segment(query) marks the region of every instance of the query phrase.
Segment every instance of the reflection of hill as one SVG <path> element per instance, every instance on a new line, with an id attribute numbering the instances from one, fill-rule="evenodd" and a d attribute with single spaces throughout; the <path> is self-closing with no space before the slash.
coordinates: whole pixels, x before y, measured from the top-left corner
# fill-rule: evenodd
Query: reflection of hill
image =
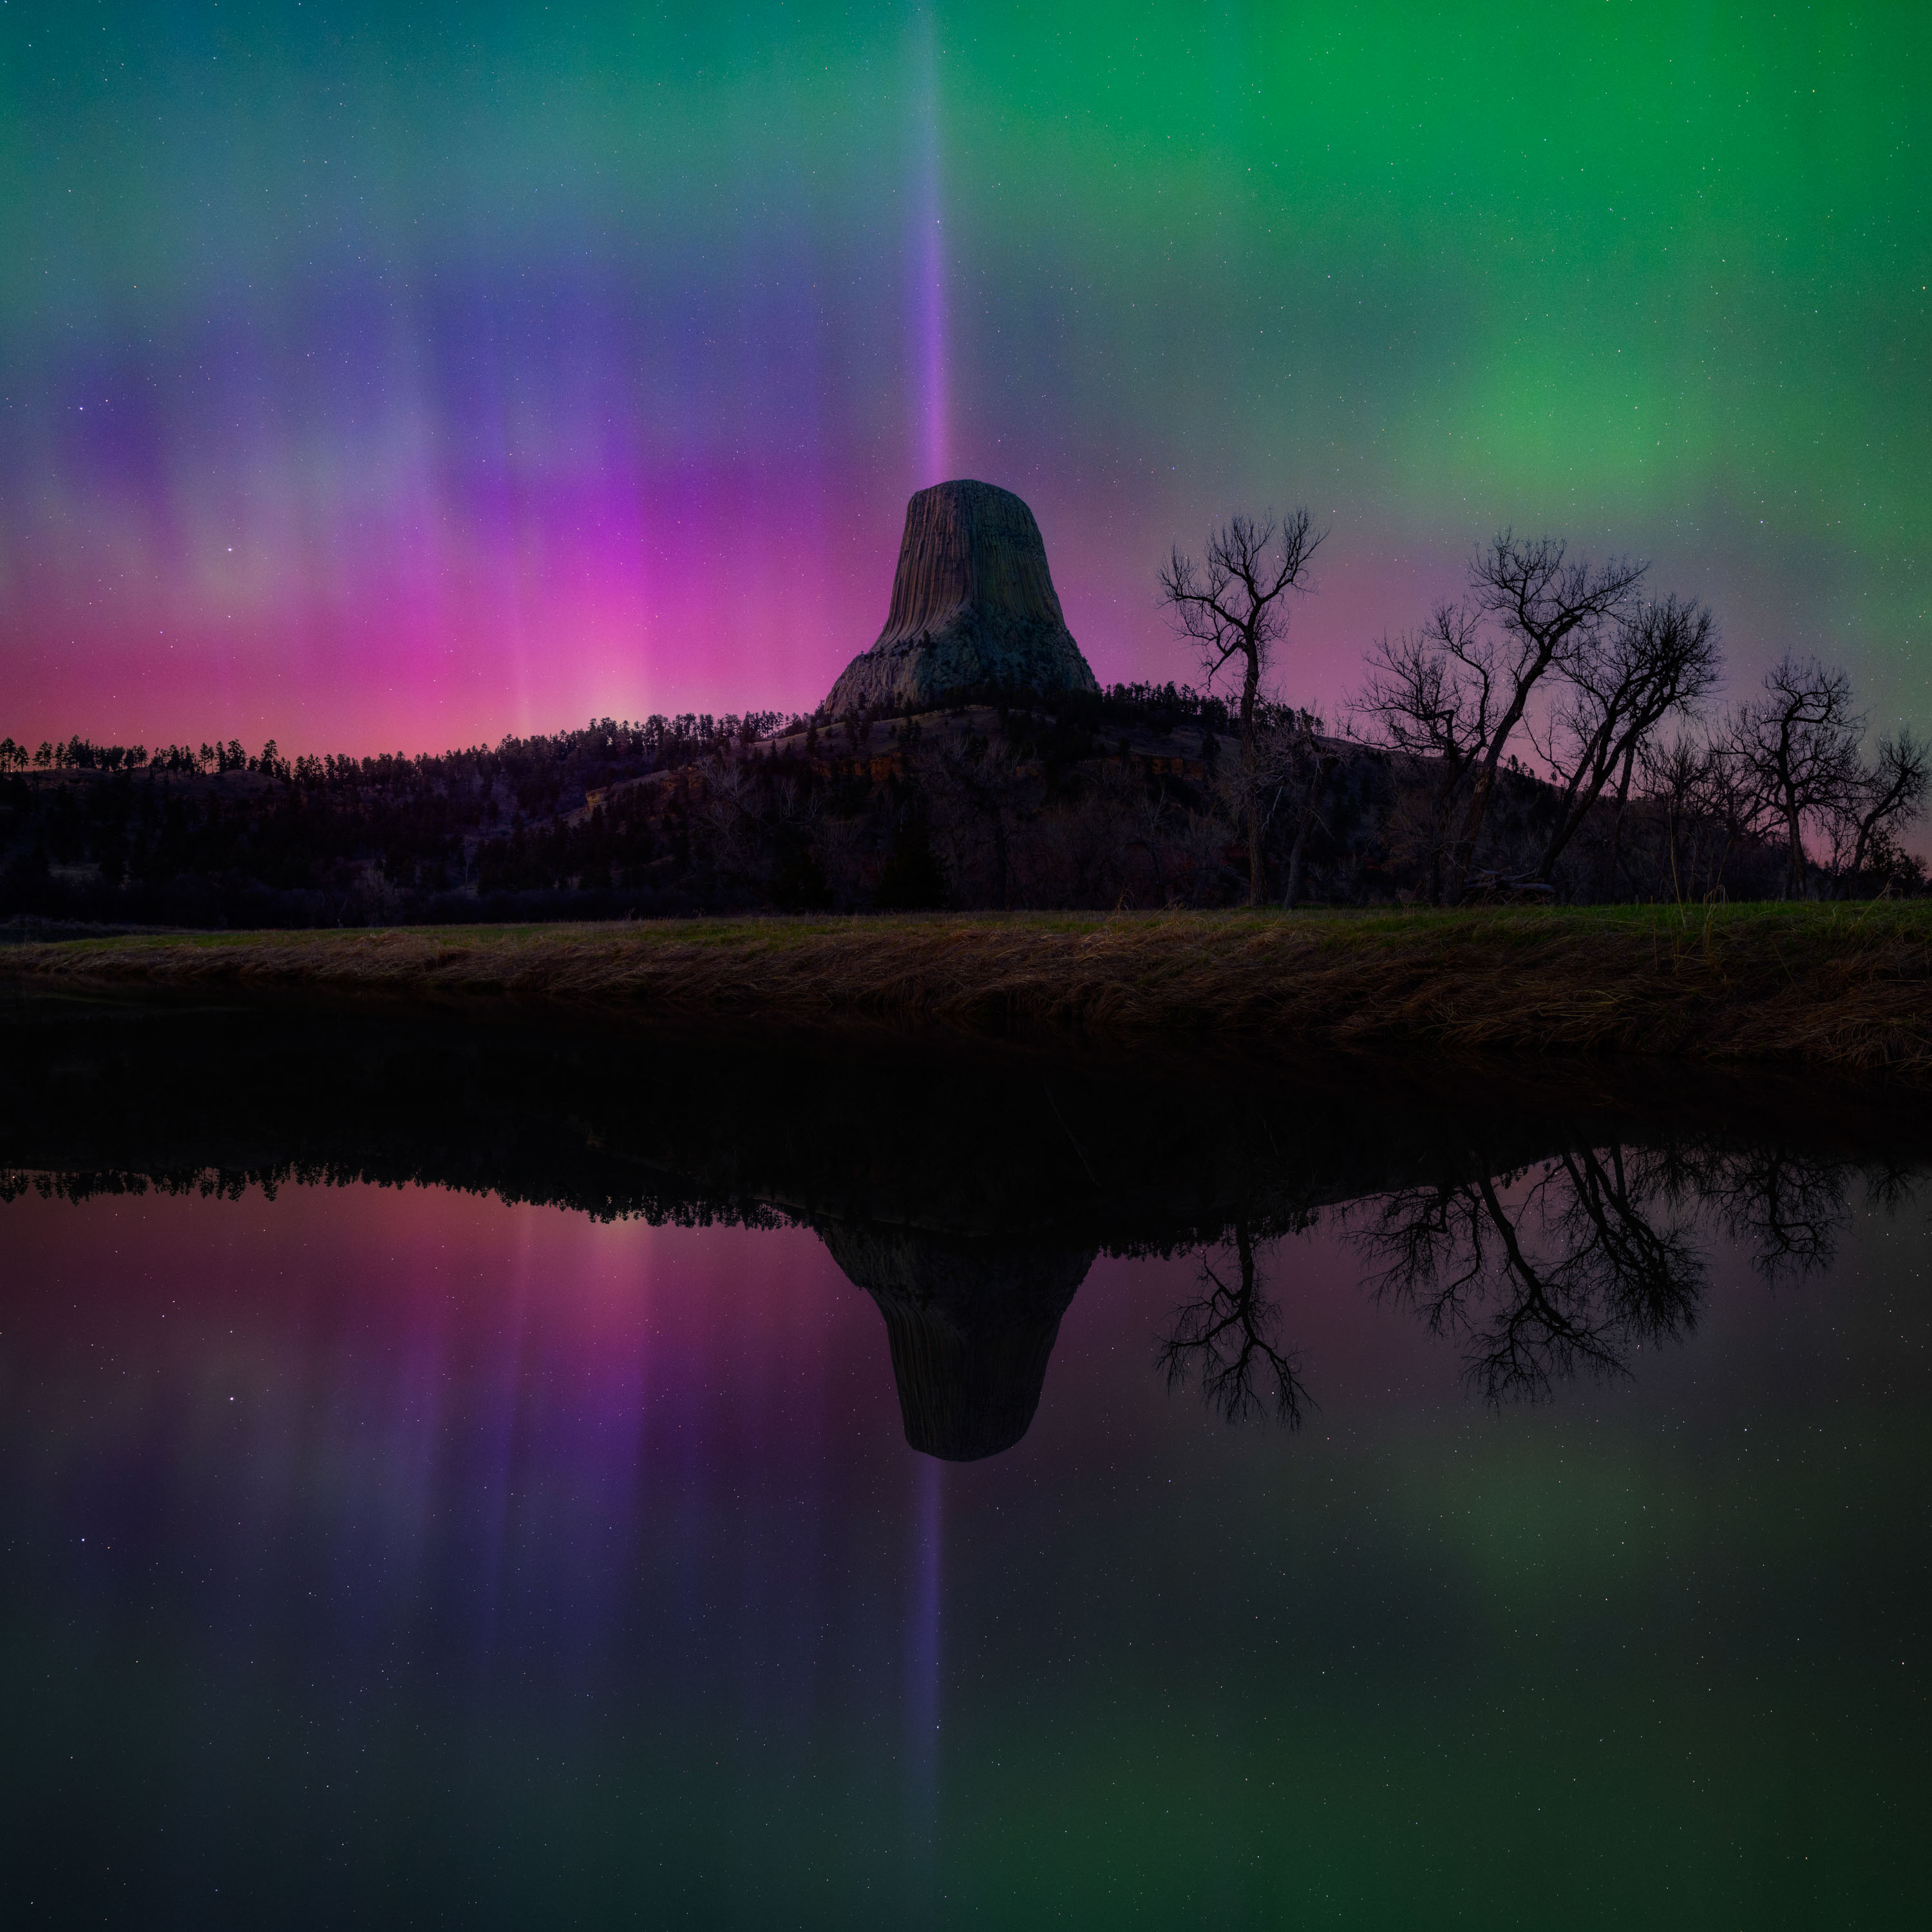
<path id="1" fill-rule="evenodd" d="M 962 1058 L 868 1058 L 850 1048 L 796 1054 L 503 1021 L 19 1001 L 0 1009 L 0 1192 L 29 1184 L 70 1195 L 154 1186 L 235 1190 L 254 1181 L 415 1182 L 652 1220 L 789 1220 L 812 1226 L 884 1315 L 909 1441 L 932 1454 L 970 1460 L 1017 1442 L 1036 1408 L 1060 1320 L 1096 1253 L 1202 1249 L 1232 1236 L 1240 1266 L 1204 1265 L 1202 1297 L 1182 1313 L 1165 1359 L 1231 1415 L 1260 1406 L 1292 1419 L 1300 1400 L 1292 1323 L 1280 1328 L 1256 1250 L 1324 1207 L 1352 1202 L 1383 1284 L 1473 1349 L 1491 1390 L 1541 1387 L 1574 1364 L 1612 1363 L 1633 1340 L 1678 1330 L 1695 1315 L 1700 1266 L 1678 1226 L 1680 1202 L 1708 1206 L 1780 1267 L 1827 1243 L 1850 1168 L 1900 1167 L 1932 1154 L 1932 1120 L 1907 1098 L 1795 1080 L 1587 1065 L 1416 1068 L 1369 1061 L 1266 1072 L 1195 1062 L 1110 1074 L 983 1047 Z M 1535 1168 L 1546 1175 L 1514 1207 L 1491 1184 Z"/>
<path id="2" fill-rule="evenodd" d="M 925 1453 L 955 1461 L 978 1460 L 1014 1445 L 1031 1424 L 1062 1316 L 1091 1266 L 1096 1250 L 953 1240 L 909 1229 L 825 1222 L 819 1232 L 848 1278 L 871 1294 L 884 1316 L 908 1443 Z"/>
<path id="3" fill-rule="evenodd" d="M 1932 1123 L 1883 1095 L 1799 1080 L 1618 1071 L 1604 1064 L 1441 1071 L 1432 1082 L 1401 1064 L 1358 1062 L 1263 1073 L 1190 1061 L 1108 1074 L 982 1047 L 955 1058 L 778 1051 L 615 1035 L 602 1028 L 325 1012 L 296 1014 L 15 1000 L 0 1009 L 0 1167 L 169 1178 L 410 1180 L 568 1206 L 598 1216 L 787 1217 L 920 1228 L 951 1237 L 1131 1250 L 1191 1246 L 1244 1221 L 1258 1238 L 1296 1222 L 1310 1208 L 1404 1187 L 1467 1182 L 1580 1144 L 1704 1142 L 1844 1156 L 1910 1156 L 1932 1144 Z"/>

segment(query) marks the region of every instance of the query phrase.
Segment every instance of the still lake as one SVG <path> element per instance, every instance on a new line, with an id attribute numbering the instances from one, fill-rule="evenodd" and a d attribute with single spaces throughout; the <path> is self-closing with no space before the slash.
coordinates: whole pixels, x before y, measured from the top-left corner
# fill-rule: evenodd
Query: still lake
<path id="1" fill-rule="evenodd" d="M 1425 1089 L 1382 1070 L 1151 1067 L 1111 1078 L 1012 1057 L 934 1065 L 878 1046 L 800 1055 L 393 1021 L 16 1008 L 0 1031 L 0 1921 L 12 1924 L 539 1925 L 1896 1926 L 1923 1910 L 1932 1773 L 1932 1144 L 1912 1098 L 1740 1080 L 1687 1099 L 1659 1071 L 1541 1070 L 1504 1091 L 1469 1072 Z"/>

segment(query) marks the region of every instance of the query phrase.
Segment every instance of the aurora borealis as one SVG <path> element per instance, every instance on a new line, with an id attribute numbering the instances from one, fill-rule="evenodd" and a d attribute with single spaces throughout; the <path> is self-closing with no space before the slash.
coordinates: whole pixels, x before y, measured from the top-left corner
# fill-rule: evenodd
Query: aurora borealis
<path id="1" fill-rule="evenodd" d="M 1924 141 L 1932 18 L 1921 5 L 1781 8 L 1030 5 L 379 6 L 6 0 L 0 34 L 0 730 L 124 741 L 276 737 L 285 749 L 426 749 L 646 711 L 809 706 L 879 628 L 905 497 L 949 474 L 1016 489 L 1038 514 L 1070 625 L 1102 680 L 1190 674 L 1154 603 L 1156 564 L 1231 508 L 1305 502 L 1334 532 L 1281 670 L 1282 694 L 1334 708 L 1376 633 L 1414 621 L 1476 541 L 1503 523 L 1654 558 L 1656 584 L 1708 598 L 1726 628 L 1736 692 L 1786 649 L 1841 659 L 1878 724 L 1932 722 L 1924 531 L 1932 505 L 1932 214 Z"/>

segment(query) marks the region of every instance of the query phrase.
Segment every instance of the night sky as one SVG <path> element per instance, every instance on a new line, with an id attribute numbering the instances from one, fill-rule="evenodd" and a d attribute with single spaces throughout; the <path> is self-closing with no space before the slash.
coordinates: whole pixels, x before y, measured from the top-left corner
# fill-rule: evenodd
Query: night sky
<path id="1" fill-rule="evenodd" d="M 1925 7 L 1172 5 L 244 4 L 0 2 L 0 731 L 131 742 L 275 736 L 285 752 L 424 750 L 656 710 L 809 707 L 881 623 L 907 495 L 951 475 L 1015 488 L 1037 513 L 1070 626 L 1102 680 L 1190 674 L 1154 603 L 1156 566 L 1232 508 L 1305 502 L 1334 531 L 1280 667 L 1279 694 L 1336 711 L 1375 634 L 1417 621 L 1476 542 L 1503 524 L 1654 559 L 1654 584 L 1710 599 L 1725 626 L 1736 695 L 1786 649 L 1842 660 L 1878 726 L 1932 723 L 1932 596 L 1922 548 L 1932 497 L 1932 10 Z"/>

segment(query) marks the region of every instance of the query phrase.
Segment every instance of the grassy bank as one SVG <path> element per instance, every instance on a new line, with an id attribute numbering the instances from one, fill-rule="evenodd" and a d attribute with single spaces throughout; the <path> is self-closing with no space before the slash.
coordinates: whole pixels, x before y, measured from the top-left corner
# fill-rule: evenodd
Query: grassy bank
<path id="1" fill-rule="evenodd" d="M 225 996 L 368 995 L 595 1010 L 642 1021 L 804 1032 L 861 1024 L 1086 1043 L 1117 1051 L 1155 1037 L 1198 1034 L 1226 1048 L 1287 1052 L 1303 1043 L 1542 1052 L 1622 1052 L 1718 1060 L 1796 1060 L 1834 1069 L 1932 1076 L 1932 905 L 1915 903 L 1833 906 L 1487 910 L 1470 912 L 977 915 L 120 937 L 11 948 L 0 954 L 0 977 L 20 988 L 118 988 Z"/>

